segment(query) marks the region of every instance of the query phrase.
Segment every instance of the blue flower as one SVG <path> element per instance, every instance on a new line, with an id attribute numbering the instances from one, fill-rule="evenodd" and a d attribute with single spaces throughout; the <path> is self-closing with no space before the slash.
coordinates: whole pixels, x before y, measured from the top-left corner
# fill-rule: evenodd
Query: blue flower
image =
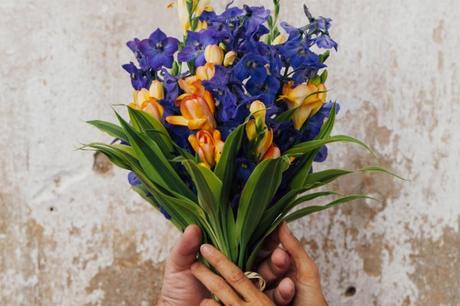
<path id="1" fill-rule="evenodd" d="M 197 32 L 188 32 L 187 37 L 186 44 L 182 51 L 178 55 L 178 60 L 181 62 L 188 62 L 193 61 L 196 66 L 203 66 L 206 62 L 204 53 L 206 46 L 213 44 L 217 44 L 222 39 L 225 34 L 217 31 L 213 29 L 208 29 Z"/>
<path id="2" fill-rule="evenodd" d="M 137 67 L 134 63 L 130 62 L 129 64 L 126 64 L 122 66 L 124 70 L 126 70 L 130 75 L 132 85 L 134 89 L 139 90 L 143 88 L 148 88 L 152 80 L 152 76 L 150 72 L 137 68 Z"/>
<path id="3" fill-rule="evenodd" d="M 157 70 L 163 66 L 171 69 L 174 59 L 174 54 L 178 49 L 178 40 L 172 37 L 167 37 L 159 28 L 151 34 L 149 38 L 141 41 L 137 39 L 127 43 L 128 45 L 133 51 L 140 62 L 141 68 L 149 68 L 155 70 Z"/>
<path id="4" fill-rule="evenodd" d="M 320 48 L 326 49 L 330 49 L 334 48 L 336 51 L 338 47 L 338 45 L 335 41 L 331 39 L 329 35 L 326 35 L 324 34 L 320 36 L 315 40 L 316 45 Z"/>
<path id="5" fill-rule="evenodd" d="M 129 172 L 128 177 L 129 184 L 134 187 L 136 187 L 142 184 L 140 180 L 134 172 Z"/>

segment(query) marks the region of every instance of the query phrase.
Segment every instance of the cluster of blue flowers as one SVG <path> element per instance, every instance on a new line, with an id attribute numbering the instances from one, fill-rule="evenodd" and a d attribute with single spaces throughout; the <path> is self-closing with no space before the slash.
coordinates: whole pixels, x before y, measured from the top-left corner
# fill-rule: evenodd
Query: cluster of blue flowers
<path id="1" fill-rule="evenodd" d="M 310 140 L 316 137 L 325 119 L 329 115 L 333 102 L 325 102 L 326 94 L 324 84 L 327 73 L 319 73 L 326 67 L 325 62 L 330 53 L 329 49 L 337 49 L 337 44 L 330 36 L 331 19 L 322 17 L 314 18 L 306 8 L 306 25 L 302 27 L 295 27 L 283 22 L 280 24 L 285 33 L 272 37 L 268 44 L 266 37 L 274 33 L 272 13 L 263 7 L 240 7 L 227 6 L 226 10 L 220 14 L 206 10 L 196 17 L 195 24 L 199 23 L 205 26 L 198 30 L 188 29 L 183 42 L 175 38 L 169 37 L 158 28 L 148 38 L 141 40 L 135 39 L 127 43 L 136 57 L 138 64 L 130 63 L 122 66 L 130 75 L 134 90 L 149 89 L 154 81 L 159 81 L 164 88 L 164 94 L 156 101 L 164 114 L 159 118 L 167 128 L 175 142 L 183 148 L 193 153 L 198 153 L 188 139 L 196 129 L 173 120 L 180 116 L 190 121 L 198 118 L 188 118 L 201 110 L 189 110 L 182 104 L 184 94 L 190 94 L 202 99 L 203 90 L 211 95 L 215 105 L 215 110 L 211 109 L 215 121 L 211 126 L 219 131 L 224 141 L 231 132 L 251 115 L 250 106 L 255 100 L 264 103 L 266 112 L 265 121 L 266 129 L 272 132 L 272 141 L 278 151 L 283 152 L 299 142 Z M 238 158 L 238 178 L 240 182 L 236 187 L 243 185 L 254 168 L 260 160 L 248 151 L 255 147 L 248 144 L 242 149 Z M 197 76 L 200 66 L 212 70 L 212 76 L 199 80 L 199 86 L 190 81 L 193 90 L 189 93 L 180 82 Z M 224 57 L 216 64 L 207 58 L 208 46 L 217 46 Z M 321 162 L 327 158 L 327 148 L 323 147 L 316 157 L 316 161 Z M 280 121 L 278 117 L 291 112 L 294 118 Z M 134 177 L 130 177 L 130 182 L 135 183 Z M 182 67 L 188 67 L 187 71 L 182 71 Z M 299 96 L 298 92 L 307 93 Z M 311 88 L 318 89 L 312 93 Z"/>

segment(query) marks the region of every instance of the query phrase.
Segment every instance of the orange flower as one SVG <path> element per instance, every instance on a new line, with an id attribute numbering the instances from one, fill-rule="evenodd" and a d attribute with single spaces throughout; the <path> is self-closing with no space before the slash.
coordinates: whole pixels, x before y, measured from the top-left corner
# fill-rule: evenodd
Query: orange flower
<path id="1" fill-rule="evenodd" d="M 273 144 L 266 152 L 263 157 L 262 160 L 273 159 L 280 157 L 281 155 L 280 149 L 275 145 Z"/>
<path id="2" fill-rule="evenodd" d="M 163 115 L 164 110 L 162 106 L 158 102 L 156 98 L 152 96 L 152 92 L 155 93 L 159 93 L 160 84 L 155 83 L 154 85 L 153 82 L 150 91 L 144 88 L 138 91 L 133 91 L 133 101 L 128 105 L 132 108 L 144 111 L 148 113 L 157 120 L 160 121 Z"/>
<path id="3" fill-rule="evenodd" d="M 187 126 L 189 129 L 194 130 L 201 129 L 211 131 L 216 128 L 216 123 L 214 117 L 215 107 L 215 103 L 211 93 L 204 88 L 200 81 L 196 76 L 193 76 L 179 81 L 179 86 L 184 90 L 184 94 L 177 98 L 176 102 L 180 108 L 181 116 L 170 116 L 166 117 L 166 121 L 171 124 L 176 125 Z"/>
<path id="4" fill-rule="evenodd" d="M 214 130 L 212 133 L 206 130 L 200 130 L 194 135 L 190 135 L 188 139 L 191 145 L 200 158 L 202 162 L 206 167 L 210 168 L 214 167 L 219 160 L 223 149 L 224 143 L 221 139 L 221 135 L 218 130 Z"/>
<path id="5" fill-rule="evenodd" d="M 327 89 L 323 83 L 317 84 L 311 82 L 302 84 L 292 88 L 292 83 L 286 84 L 283 88 L 283 93 L 280 99 L 286 101 L 288 104 L 289 109 L 295 109 L 292 118 L 295 128 L 299 130 L 307 120 L 317 112 L 326 101 Z"/>

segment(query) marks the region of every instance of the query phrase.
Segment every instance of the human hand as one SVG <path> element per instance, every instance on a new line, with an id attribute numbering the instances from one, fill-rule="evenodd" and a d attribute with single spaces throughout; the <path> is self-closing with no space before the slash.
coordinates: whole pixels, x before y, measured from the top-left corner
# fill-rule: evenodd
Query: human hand
<path id="1" fill-rule="evenodd" d="M 201 243 L 201 231 L 199 227 L 195 225 L 190 225 L 184 232 L 176 245 L 166 263 L 162 290 L 156 306 L 187 306 L 200 305 L 200 302 L 210 296 L 208 291 L 193 275 L 190 270 L 191 265 L 196 261 L 196 255 L 199 250 Z M 278 235 L 274 235 L 267 240 L 261 253 L 261 263 L 257 271 L 269 284 L 279 284 L 273 289 L 268 292 L 268 296 L 279 305 L 286 305 L 291 301 L 295 293 L 295 286 L 291 281 L 287 280 L 278 281 L 289 269 L 291 265 L 290 257 L 284 250 L 276 249 L 279 242 Z"/>
<path id="2" fill-rule="evenodd" d="M 200 250 L 202 255 L 216 270 L 220 276 L 210 271 L 207 267 L 202 264 L 197 262 L 192 265 L 192 273 L 216 296 L 226 305 L 252 305 L 269 306 L 274 305 L 271 299 L 266 295 L 259 291 L 250 280 L 246 278 L 241 270 L 231 262 L 222 254 L 210 245 L 203 245 Z M 272 239 L 272 243 L 280 242 L 290 255 L 293 262 L 287 274 L 288 277 L 283 279 L 277 288 L 287 285 L 290 286 L 294 281 L 296 294 L 292 305 L 305 306 L 327 306 L 321 287 L 319 272 L 315 264 L 305 251 L 302 245 L 293 235 L 289 230 L 286 224 L 282 224 L 276 233 L 277 238 Z M 211 299 L 206 299 L 202 301 L 201 306 L 216 306 L 220 304 Z M 281 305 L 289 304 L 290 300 Z"/>
<path id="3" fill-rule="evenodd" d="M 293 304 L 295 306 L 327 306 L 327 303 L 322 292 L 319 271 L 312 259 L 308 256 L 299 240 L 291 233 L 286 223 L 285 223 L 280 226 L 278 233 L 279 240 L 291 257 L 293 263 L 291 268 L 287 275 L 290 278 L 294 281 L 296 289 L 296 295 Z"/>

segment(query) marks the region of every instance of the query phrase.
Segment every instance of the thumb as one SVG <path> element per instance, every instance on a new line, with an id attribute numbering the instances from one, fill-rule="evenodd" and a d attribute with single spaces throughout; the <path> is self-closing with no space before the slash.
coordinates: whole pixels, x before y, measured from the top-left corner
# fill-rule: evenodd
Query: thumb
<path id="1" fill-rule="evenodd" d="M 196 255 L 199 250 L 201 243 L 202 233 L 200 228 L 196 225 L 189 225 L 179 239 L 174 248 L 168 260 L 166 269 L 170 270 L 170 272 L 180 272 L 189 269 L 192 263 L 196 261 Z"/>

